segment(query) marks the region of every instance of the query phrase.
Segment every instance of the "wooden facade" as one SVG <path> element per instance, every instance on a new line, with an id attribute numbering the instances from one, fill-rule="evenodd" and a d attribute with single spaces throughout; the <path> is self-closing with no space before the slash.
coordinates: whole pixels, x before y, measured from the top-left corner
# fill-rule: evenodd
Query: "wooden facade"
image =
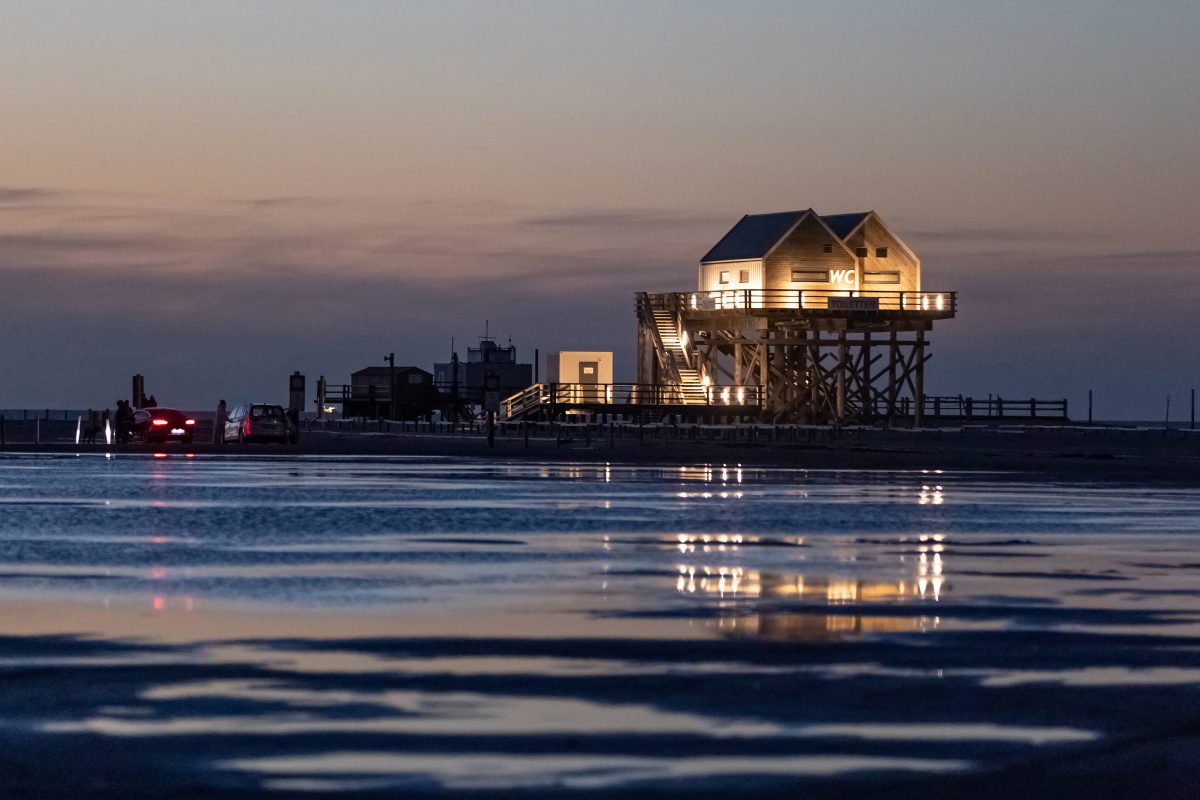
<path id="1" fill-rule="evenodd" d="M 813 290 L 870 293 L 920 290 L 920 261 L 901 239 L 890 231 L 879 216 L 873 212 L 832 216 L 842 233 L 810 209 L 779 216 L 779 239 L 746 237 L 738 242 L 738 227 L 755 218 L 745 217 L 716 248 L 700 264 L 698 290 L 711 292 L 745 290 Z"/>

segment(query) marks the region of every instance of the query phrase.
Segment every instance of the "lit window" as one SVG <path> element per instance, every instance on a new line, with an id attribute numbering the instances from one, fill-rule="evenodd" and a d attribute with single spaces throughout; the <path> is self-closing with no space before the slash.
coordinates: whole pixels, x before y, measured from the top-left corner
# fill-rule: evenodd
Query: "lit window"
<path id="1" fill-rule="evenodd" d="M 888 272 L 864 272 L 863 278 L 863 282 L 869 284 L 896 284 L 900 283 L 900 273 L 896 271 Z"/>
<path id="2" fill-rule="evenodd" d="M 719 283 L 724 284 L 728 284 L 730 279 L 730 271 L 721 271 L 719 274 Z"/>
<path id="3" fill-rule="evenodd" d="M 888 247 L 880 247 L 875 250 L 875 257 L 882 259 L 888 257 Z"/>
<path id="4" fill-rule="evenodd" d="M 792 270 L 792 282 L 825 283 L 829 281 L 829 276 L 826 271 L 800 270 Z"/>
<path id="5" fill-rule="evenodd" d="M 831 254 L 833 251 L 833 244 L 823 244 L 823 253 L 827 254 Z"/>
<path id="6" fill-rule="evenodd" d="M 867 247 L 863 246 L 864 247 L 856 247 L 856 256 L 860 258 L 866 258 L 869 252 Z"/>
<path id="7" fill-rule="evenodd" d="M 740 270 L 739 275 L 739 282 L 744 284 L 750 282 L 750 270 Z"/>

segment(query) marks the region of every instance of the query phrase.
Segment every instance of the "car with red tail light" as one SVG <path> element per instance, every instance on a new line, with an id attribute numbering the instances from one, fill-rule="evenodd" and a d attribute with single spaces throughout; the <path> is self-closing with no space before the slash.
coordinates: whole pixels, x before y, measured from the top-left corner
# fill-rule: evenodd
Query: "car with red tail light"
<path id="1" fill-rule="evenodd" d="M 229 414 L 223 433 L 222 442 L 275 442 L 284 443 L 295 442 L 296 434 L 282 406 L 278 405 L 257 403 L 242 403 L 235 406 Z"/>
<path id="2" fill-rule="evenodd" d="M 162 407 L 135 409 L 132 420 L 131 431 L 133 438 L 146 443 L 160 443 L 174 441 L 186 444 L 193 442 L 196 424 L 196 420 L 183 412 L 175 409 Z"/>

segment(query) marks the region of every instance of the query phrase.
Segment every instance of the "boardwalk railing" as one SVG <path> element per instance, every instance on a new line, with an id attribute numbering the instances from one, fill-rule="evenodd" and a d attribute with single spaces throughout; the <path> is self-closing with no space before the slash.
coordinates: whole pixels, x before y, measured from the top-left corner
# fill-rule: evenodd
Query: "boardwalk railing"
<path id="1" fill-rule="evenodd" d="M 763 289 L 725 289 L 698 292 L 649 294 L 649 300 L 657 306 L 666 307 L 676 303 L 685 309 L 696 311 L 777 310 L 797 310 L 822 314 L 831 314 L 885 312 L 904 312 L 935 317 L 952 317 L 956 313 L 957 293 L 950 291 L 892 291 L 868 289 L 855 290 Z"/>
<path id="2" fill-rule="evenodd" d="M 1022 399 L 1006 399 L 998 396 L 980 399 L 960 396 L 925 396 L 924 401 L 924 414 L 927 419 L 951 419 L 972 420 L 995 419 L 1042 419 L 1064 421 L 1068 420 L 1068 402 L 1065 398 L 1056 400 Z"/>
<path id="3" fill-rule="evenodd" d="M 593 408 L 602 406 L 663 407 L 687 406 L 694 408 L 718 408 L 730 410 L 744 407 L 749 412 L 757 409 L 759 402 L 759 389 L 755 386 L 736 387 L 732 386 L 686 387 L 629 383 L 597 384 L 563 383 L 538 383 L 509 397 L 504 402 L 507 418 L 518 418 L 539 409 Z"/>

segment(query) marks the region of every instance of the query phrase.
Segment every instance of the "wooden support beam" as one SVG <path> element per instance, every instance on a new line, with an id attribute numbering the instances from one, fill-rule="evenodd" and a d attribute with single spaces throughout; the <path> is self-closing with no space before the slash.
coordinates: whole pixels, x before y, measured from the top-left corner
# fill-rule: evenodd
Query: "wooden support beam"
<path id="1" fill-rule="evenodd" d="M 845 421 L 846 401 L 846 374 L 848 347 L 844 331 L 838 336 L 838 349 L 837 364 L 835 373 L 836 389 L 836 401 L 835 416 L 839 422 Z"/>
<path id="2" fill-rule="evenodd" d="M 864 335 L 864 339 L 861 349 L 862 353 L 861 408 L 860 418 L 865 422 L 869 422 L 873 416 L 871 389 L 872 382 L 870 372 L 871 360 L 871 336 L 869 332 Z"/>
<path id="3" fill-rule="evenodd" d="M 913 349 L 916 356 L 916 385 L 914 391 L 914 402 L 915 406 L 914 417 L 914 427 L 923 427 L 924 417 L 924 375 L 925 349 L 925 341 L 924 330 L 917 333 L 917 342 Z"/>

